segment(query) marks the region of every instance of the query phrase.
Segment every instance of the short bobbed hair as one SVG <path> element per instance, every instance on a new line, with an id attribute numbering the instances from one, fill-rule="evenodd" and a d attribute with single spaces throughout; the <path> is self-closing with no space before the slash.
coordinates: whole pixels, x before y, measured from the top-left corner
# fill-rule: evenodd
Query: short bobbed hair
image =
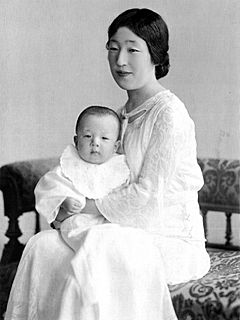
<path id="1" fill-rule="evenodd" d="M 112 116 L 116 120 L 118 127 L 118 136 L 120 133 L 120 129 L 121 123 L 120 119 L 118 115 L 113 109 L 103 106 L 94 105 L 86 108 L 80 113 L 77 119 L 75 129 L 75 133 L 77 134 L 79 129 L 80 129 L 82 119 L 90 115 L 93 115 L 101 117 L 106 116 Z"/>
<path id="2" fill-rule="evenodd" d="M 147 44 L 152 61 L 155 66 L 155 74 L 157 79 L 161 78 L 167 75 L 170 66 L 168 53 L 169 47 L 168 43 L 169 39 L 168 27 L 162 17 L 157 13 L 149 9 L 145 8 L 133 8 L 125 11 L 115 18 L 111 24 L 108 29 L 108 38 L 107 47 L 112 36 L 117 32 L 120 27 L 126 27 L 128 28 L 139 37 L 143 39 Z"/>

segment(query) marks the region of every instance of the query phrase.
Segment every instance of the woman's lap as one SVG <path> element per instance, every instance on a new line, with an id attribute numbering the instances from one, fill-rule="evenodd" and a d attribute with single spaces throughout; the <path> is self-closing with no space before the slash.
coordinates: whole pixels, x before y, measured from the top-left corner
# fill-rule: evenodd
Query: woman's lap
<path id="1" fill-rule="evenodd" d="M 106 224 L 93 227 L 83 234 L 83 239 L 76 255 L 73 250 L 64 243 L 59 232 L 53 230 L 43 231 L 31 238 L 25 248 L 12 289 L 6 320 L 23 319 L 27 320 L 58 319 L 59 312 L 66 312 L 64 305 L 74 306 L 82 303 L 87 310 L 89 305 L 99 303 L 99 297 L 105 289 L 105 296 L 112 296 L 117 295 L 115 300 L 121 296 L 126 297 L 121 302 L 123 308 L 127 308 L 129 314 L 133 312 L 131 303 L 144 305 L 142 298 L 145 294 L 145 301 L 155 298 L 155 309 L 159 312 L 157 305 L 161 306 L 161 296 L 166 296 L 166 284 L 161 252 L 153 243 L 152 237 L 142 230 L 125 227 L 113 224 Z M 141 313 L 150 312 L 146 303 Z M 122 314 L 116 315 L 116 319 L 127 318 Z M 72 308 L 73 315 L 69 319 L 77 319 Z M 146 290 L 149 283 L 156 283 L 153 287 L 149 286 Z M 112 283 L 112 287 L 106 287 L 107 283 Z M 101 304 L 106 306 L 106 298 Z M 19 316 L 13 317 L 14 313 L 19 313 Z M 181 248 L 185 247 L 183 242 Z M 126 286 L 123 285 L 126 280 Z M 115 291 L 118 286 L 118 292 Z"/>
<path id="2" fill-rule="evenodd" d="M 92 227 L 89 231 L 85 233 L 81 246 L 71 262 L 74 272 L 74 277 L 75 281 L 70 281 L 66 287 L 64 301 L 62 308 L 63 315 L 67 314 L 69 311 L 68 301 L 70 301 L 72 296 L 72 290 L 77 291 L 76 286 L 76 282 L 81 292 L 82 299 L 86 308 L 93 305 L 92 314 L 97 313 L 96 306 L 98 306 L 100 315 L 100 319 L 120 319 L 124 320 L 141 319 L 174 319 L 175 315 L 172 305 L 170 296 L 166 282 L 160 254 L 158 249 L 153 245 L 152 238 L 149 234 L 140 229 L 136 229 L 128 227 L 124 227 L 114 224 L 105 224 Z M 86 315 L 81 318 L 86 319 Z"/>

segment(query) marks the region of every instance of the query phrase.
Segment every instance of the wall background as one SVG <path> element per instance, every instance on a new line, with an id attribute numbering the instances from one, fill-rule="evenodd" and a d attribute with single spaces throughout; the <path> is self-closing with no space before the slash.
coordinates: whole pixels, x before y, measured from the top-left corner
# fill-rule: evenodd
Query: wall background
<path id="1" fill-rule="evenodd" d="M 240 152 L 239 137 L 240 65 L 239 61 L 240 51 L 240 2 L 236 0 L 150 0 L 146 1 L 126 0 L 90 0 L 86 1 L 72 0 L 0 0 L 0 41 L 1 45 L 0 56 L 0 165 L 19 160 L 58 156 L 66 145 L 72 141 L 75 119 L 82 108 L 94 103 L 107 105 L 116 108 L 125 102 L 125 93 L 113 82 L 108 67 L 105 47 L 108 26 L 116 15 L 129 7 L 148 7 L 159 12 L 168 23 L 170 34 L 170 49 L 171 69 L 169 74 L 161 83 L 178 95 L 185 103 L 191 116 L 195 122 L 199 156 L 216 157 L 239 158 Z M 24 231 L 22 241 L 26 241 L 32 233 L 33 214 L 25 214 L 20 220 L 20 224 Z M 0 196 L 0 252 L 7 239 L 4 235 L 7 225 L 7 221 L 3 214 L 3 204 Z M 212 236 L 218 239 L 219 229 L 223 228 L 223 219 L 213 215 L 210 222 L 216 231 Z M 240 242 L 239 228 L 240 224 L 238 216 L 234 221 L 234 231 Z"/>

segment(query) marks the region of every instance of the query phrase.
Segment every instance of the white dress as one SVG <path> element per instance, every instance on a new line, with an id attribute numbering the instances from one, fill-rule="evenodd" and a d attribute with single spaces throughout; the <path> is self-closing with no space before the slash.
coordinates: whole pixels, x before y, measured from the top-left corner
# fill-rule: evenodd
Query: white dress
<path id="1" fill-rule="evenodd" d="M 60 209 L 60 206 L 66 197 L 71 197 L 77 200 L 80 204 L 82 209 L 86 206 L 86 198 L 93 199 L 102 198 L 115 189 L 125 185 L 129 182 L 130 171 L 127 164 L 125 155 L 115 154 L 106 162 L 102 164 L 96 164 L 88 163 L 80 158 L 76 149 L 73 145 L 68 145 L 63 152 L 60 158 L 60 163 L 52 170 L 46 173 L 39 181 L 35 189 L 36 207 L 37 212 L 44 216 L 50 225 L 55 219 Z M 55 223 L 55 227 L 59 228 L 62 236 L 64 240 L 73 250 L 77 251 L 79 247 L 78 237 L 81 232 L 94 225 L 101 224 L 108 222 L 104 216 L 99 213 L 97 214 L 90 212 L 71 215 L 61 223 Z"/>
<path id="2" fill-rule="evenodd" d="M 13 286 L 5 319 L 43 320 L 47 319 L 66 320 L 150 320 L 170 320 L 177 319 L 173 308 L 167 284 L 173 284 L 202 277 L 208 271 L 210 264 L 209 257 L 206 251 L 202 220 L 197 203 L 197 192 L 203 184 L 201 172 L 196 159 L 196 147 L 194 125 L 181 101 L 167 89 L 155 95 L 125 117 L 124 147 L 131 173 L 131 184 L 96 201 L 99 210 L 110 223 L 95 226 L 82 233 L 82 243 L 79 250 L 75 254 L 62 243 L 57 231 L 42 232 L 33 237 L 26 246 Z"/>

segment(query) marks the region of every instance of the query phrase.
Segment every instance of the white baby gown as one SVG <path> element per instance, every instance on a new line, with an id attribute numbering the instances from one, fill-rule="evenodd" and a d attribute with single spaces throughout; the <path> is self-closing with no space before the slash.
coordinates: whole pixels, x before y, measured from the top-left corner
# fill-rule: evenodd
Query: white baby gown
<path id="1" fill-rule="evenodd" d="M 60 158 L 60 164 L 52 170 L 46 173 L 39 181 L 35 189 L 36 205 L 37 211 L 46 218 L 49 224 L 54 221 L 59 211 L 61 204 L 66 197 L 72 197 L 78 200 L 83 209 L 86 203 L 86 198 L 93 199 L 102 198 L 115 189 L 125 185 L 129 182 L 130 174 L 125 155 L 115 154 L 106 162 L 101 164 L 94 164 L 86 162 L 80 158 L 76 149 L 73 145 L 68 145 L 63 152 Z M 63 239 L 76 252 L 79 248 L 79 236 L 81 239 L 81 232 L 95 225 L 108 222 L 104 216 L 99 213 L 97 214 L 89 212 L 71 215 L 59 225 Z"/>
<path id="2" fill-rule="evenodd" d="M 155 95 L 129 114 L 125 115 L 125 131 L 123 144 L 131 174 L 131 180 L 129 185 L 100 199 L 95 202 L 103 216 L 111 223 L 94 226 L 82 232 L 82 244 L 76 253 L 66 246 L 56 230 L 41 232 L 30 239 L 25 249 L 13 284 L 6 314 L 6 320 L 149 320 L 176 320 L 167 283 L 174 284 L 202 277 L 209 270 L 210 262 L 205 246 L 202 218 L 200 214 L 197 199 L 197 193 L 203 183 L 202 175 L 196 159 L 196 146 L 194 125 L 183 104 L 171 91 L 166 90 Z M 134 117 L 139 112 L 140 116 Z"/>

